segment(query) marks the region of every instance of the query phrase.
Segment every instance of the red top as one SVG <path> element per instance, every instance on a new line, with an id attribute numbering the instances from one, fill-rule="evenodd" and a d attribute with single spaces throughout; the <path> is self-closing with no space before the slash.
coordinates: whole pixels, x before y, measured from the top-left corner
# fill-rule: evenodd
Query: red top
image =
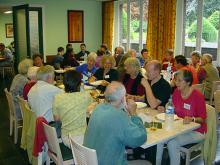
<path id="1" fill-rule="evenodd" d="M 126 89 L 127 94 L 131 94 L 132 87 L 135 81 L 135 79 L 133 79 L 129 78 L 127 82 L 124 84 Z M 145 94 L 145 88 L 140 84 L 138 84 L 137 89 L 137 95 L 141 96 Z"/>
<path id="2" fill-rule="evenodd" d="M 194 67 L 193 67 L 189 65 L 185 66 L 180 69 L 183 70 L 185 69 L 191 72 L 193 77 L 193 80 L 192 85 L 197 84 L 198 84 L 198 78 L 197 73 Z"/>
<path id="3" fill-rule="evenodd" d="M 170 61 L 169 61 L 165 58 L 163 58 L 162 63 L 162 70 L 166 70 L 168 66 L 168 63 L 170 62 L 172 69 L 172 71 L 175 71 L 176 70 L 174 66 L 175 60 L 173 57 Z"/>
<path id="4" fill-rule="evenodd" d="M 200 117 L 202 118 L 204 122 L 200 124 L 202 125 L 198 129 L 194 130 L 203 134 L 207 131 L 207 126 L 205 121 L 206 119 L 206 108 L 204 96 L 203 97 L 202 93 L 195 89 L 193 90 L 191 94 L 187 99 L 183 99 L 179 90 L 177 89 L 176 88 L 173 94 L 172 99 L 174 106 L 175 113 L 176 113 L 178 117 L 184 118 L 185 116 L 194 117 Z"/>
<path id="5" fill-rule="evenodd" d="M 23 96 L 24 100 L 28 100 L 28 97 L 27 96 L 30 90 L 36 83 L 35 81 L 30 81 L 32 82 L 28 82 L 27 85 L 26 83 L 23 89 Z"/>

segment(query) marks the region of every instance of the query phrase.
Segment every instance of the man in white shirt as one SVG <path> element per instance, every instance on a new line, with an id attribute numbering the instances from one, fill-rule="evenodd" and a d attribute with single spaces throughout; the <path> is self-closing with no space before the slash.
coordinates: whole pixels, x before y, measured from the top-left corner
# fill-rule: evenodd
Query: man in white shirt
<path id="1" fill-rule="evenodd" d="M 54 120 L 53 118 L 52 109 L 52 105 L 54 97 L 57 94 L 63 92 L 62 90 L 53 85 L 54 79 L 54 69 L 52 66 L 48 65 L 40 67 L 37 73 L 37 77 L 38 81 L 37 82 L 31 89 L 28 94 L 28 102 L 30 106 L 32 111 L 36 113 L 37 116 L 42 116 L 49 122 Z"/>

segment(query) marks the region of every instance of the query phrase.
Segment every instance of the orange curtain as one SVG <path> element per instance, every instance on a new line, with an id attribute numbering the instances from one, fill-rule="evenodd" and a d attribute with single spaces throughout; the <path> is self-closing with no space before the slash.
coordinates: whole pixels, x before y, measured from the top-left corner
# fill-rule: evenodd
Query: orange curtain
<path id="1" fill-rule="evenodd" d="M 114 3 L 113 1 L 111 2 L 103 2 L 102 5 L 102 43 L 107 44 L 109 50 L 112 50 L 113 35 L 114 19 Z"/>
<path id="2" fill-rule="evenodd" d="M 162 60 L 163 57 L 165 53 L 166 49 L 171 48 L 169 49 L 174 49 L 175 31 L 176 8 L 176 0 L 149 0 L 148 15 L 147 43 L 146 44 L 149 51 L 149 53 L 152 57 L 153 59 Z"/>

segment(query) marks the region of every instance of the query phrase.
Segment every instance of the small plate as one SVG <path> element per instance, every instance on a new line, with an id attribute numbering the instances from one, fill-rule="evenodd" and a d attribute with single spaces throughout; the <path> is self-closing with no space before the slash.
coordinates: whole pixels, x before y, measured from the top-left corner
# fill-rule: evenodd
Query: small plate
<path id="1" fill-rule="evenodd" d="M 101 85 L 101 84 L 103 80 L 99 80 L 97 81 L 92 82 L 89 84 L 96 86 Z"/>
<path id="2" fill-rule="evenodd" d="M 84 89 L 87 90 L 91 90 L 96 88 L 94 86 L 84 85 Z"/>
<path id="3" fill-rule="evenodd" d="M 60 69 L 62 70 L 55 70 L 56 73 L 63 73 L 67 70 L 64 70 Z"/>
<path id="4" fill-rule="evenodd" d="M 165 113 L 159 113 L 161 114 L 157 114 L 156 117 L 157 119 L 161 121 L 165 121 Z M 174 120 L 178 120 L 180 118 L 176 115 L 174 115 Z"/>
<path id="5" fill-rule="evenodd" d="M 137 109 L 141 109 L 147 107 L 147 104 L 143 102 L 136 102 L 137 106 Z"/>

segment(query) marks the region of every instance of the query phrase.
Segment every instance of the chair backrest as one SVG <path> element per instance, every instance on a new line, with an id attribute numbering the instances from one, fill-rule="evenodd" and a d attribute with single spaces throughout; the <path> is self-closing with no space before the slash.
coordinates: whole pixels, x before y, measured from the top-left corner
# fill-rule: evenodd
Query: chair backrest
<path id="1" fill-rule="evenodd" d="M 212 87 L 210 96 L 210 100 L 209 104 L 212 105 L 213 105 L 213 100 L 214 94 L 216 90 L 220 90 L 220 81 L 213 81 L 212 83 Z"/>
<path id="2" fill-rule="evenodd" d="M 18 96 L 17 97 L 20 108 L 22 116 L 23 119 L 23 115 L 26 108 L 27 110 L 27 107 L 29 107 L 27 100 L 24 100 L 22 97 Z"/>
<path id="3" fill-rule="evenodd" d="M 15 117 L 16 120 L 15 114 L 16 115 L 14 102 L 13 99 L 12 93 L 7 90 L 7 88 L 4 89 L 6 96 L 9 108 L 10 114 L 11 115 L 14 117 Z"/>
<path id="4" fill-rule="evenodd" d="M 75 165 L 98 165 L 98 161 L 97 157 L 96 150 L 88 148 L 79 144 L 72 139 L 71 136 L 69 136 L 72 152 L 74 159 L 74 161 Z"/>
<path id="5" fill-rule="evenodd" d="M 199 90 L 204 96 L 205 84 L 203 83 L 201 84 L 196 84 L 192 85 L 193 88 Z"/>
<path id="6" fill-rule="evenodd" d="M 44 128 L 44 132 L 47 139 L 48 149 L 48 154 L 49 154 L 51 159 L 57 164 L 64 164 L 62 163 L 63 161 L 63 157 L 62 159 L 61 151 L 59 145 L 55 128 L 48 125 L 44 123 L 43 124 Z"/>
<path id="7" fill-rule="evenodd" d="M 220 90 L 217 90 L 214 94 L 214 103 L 217 114 L 220 112 Z"/>
<path id="8" fill-rule="evenodd" d="M 207 104 L 206 103 L 207 120 L 206 118 L 207 128 L 207 132 L 205 138 L 203 153 L 203 157 L 205 162 L 205 164 L 211 164 L 211 162 L 215 159 L 216 153 L 217 142 L 216 125 L 216 115 L 215 108 Z"/>

